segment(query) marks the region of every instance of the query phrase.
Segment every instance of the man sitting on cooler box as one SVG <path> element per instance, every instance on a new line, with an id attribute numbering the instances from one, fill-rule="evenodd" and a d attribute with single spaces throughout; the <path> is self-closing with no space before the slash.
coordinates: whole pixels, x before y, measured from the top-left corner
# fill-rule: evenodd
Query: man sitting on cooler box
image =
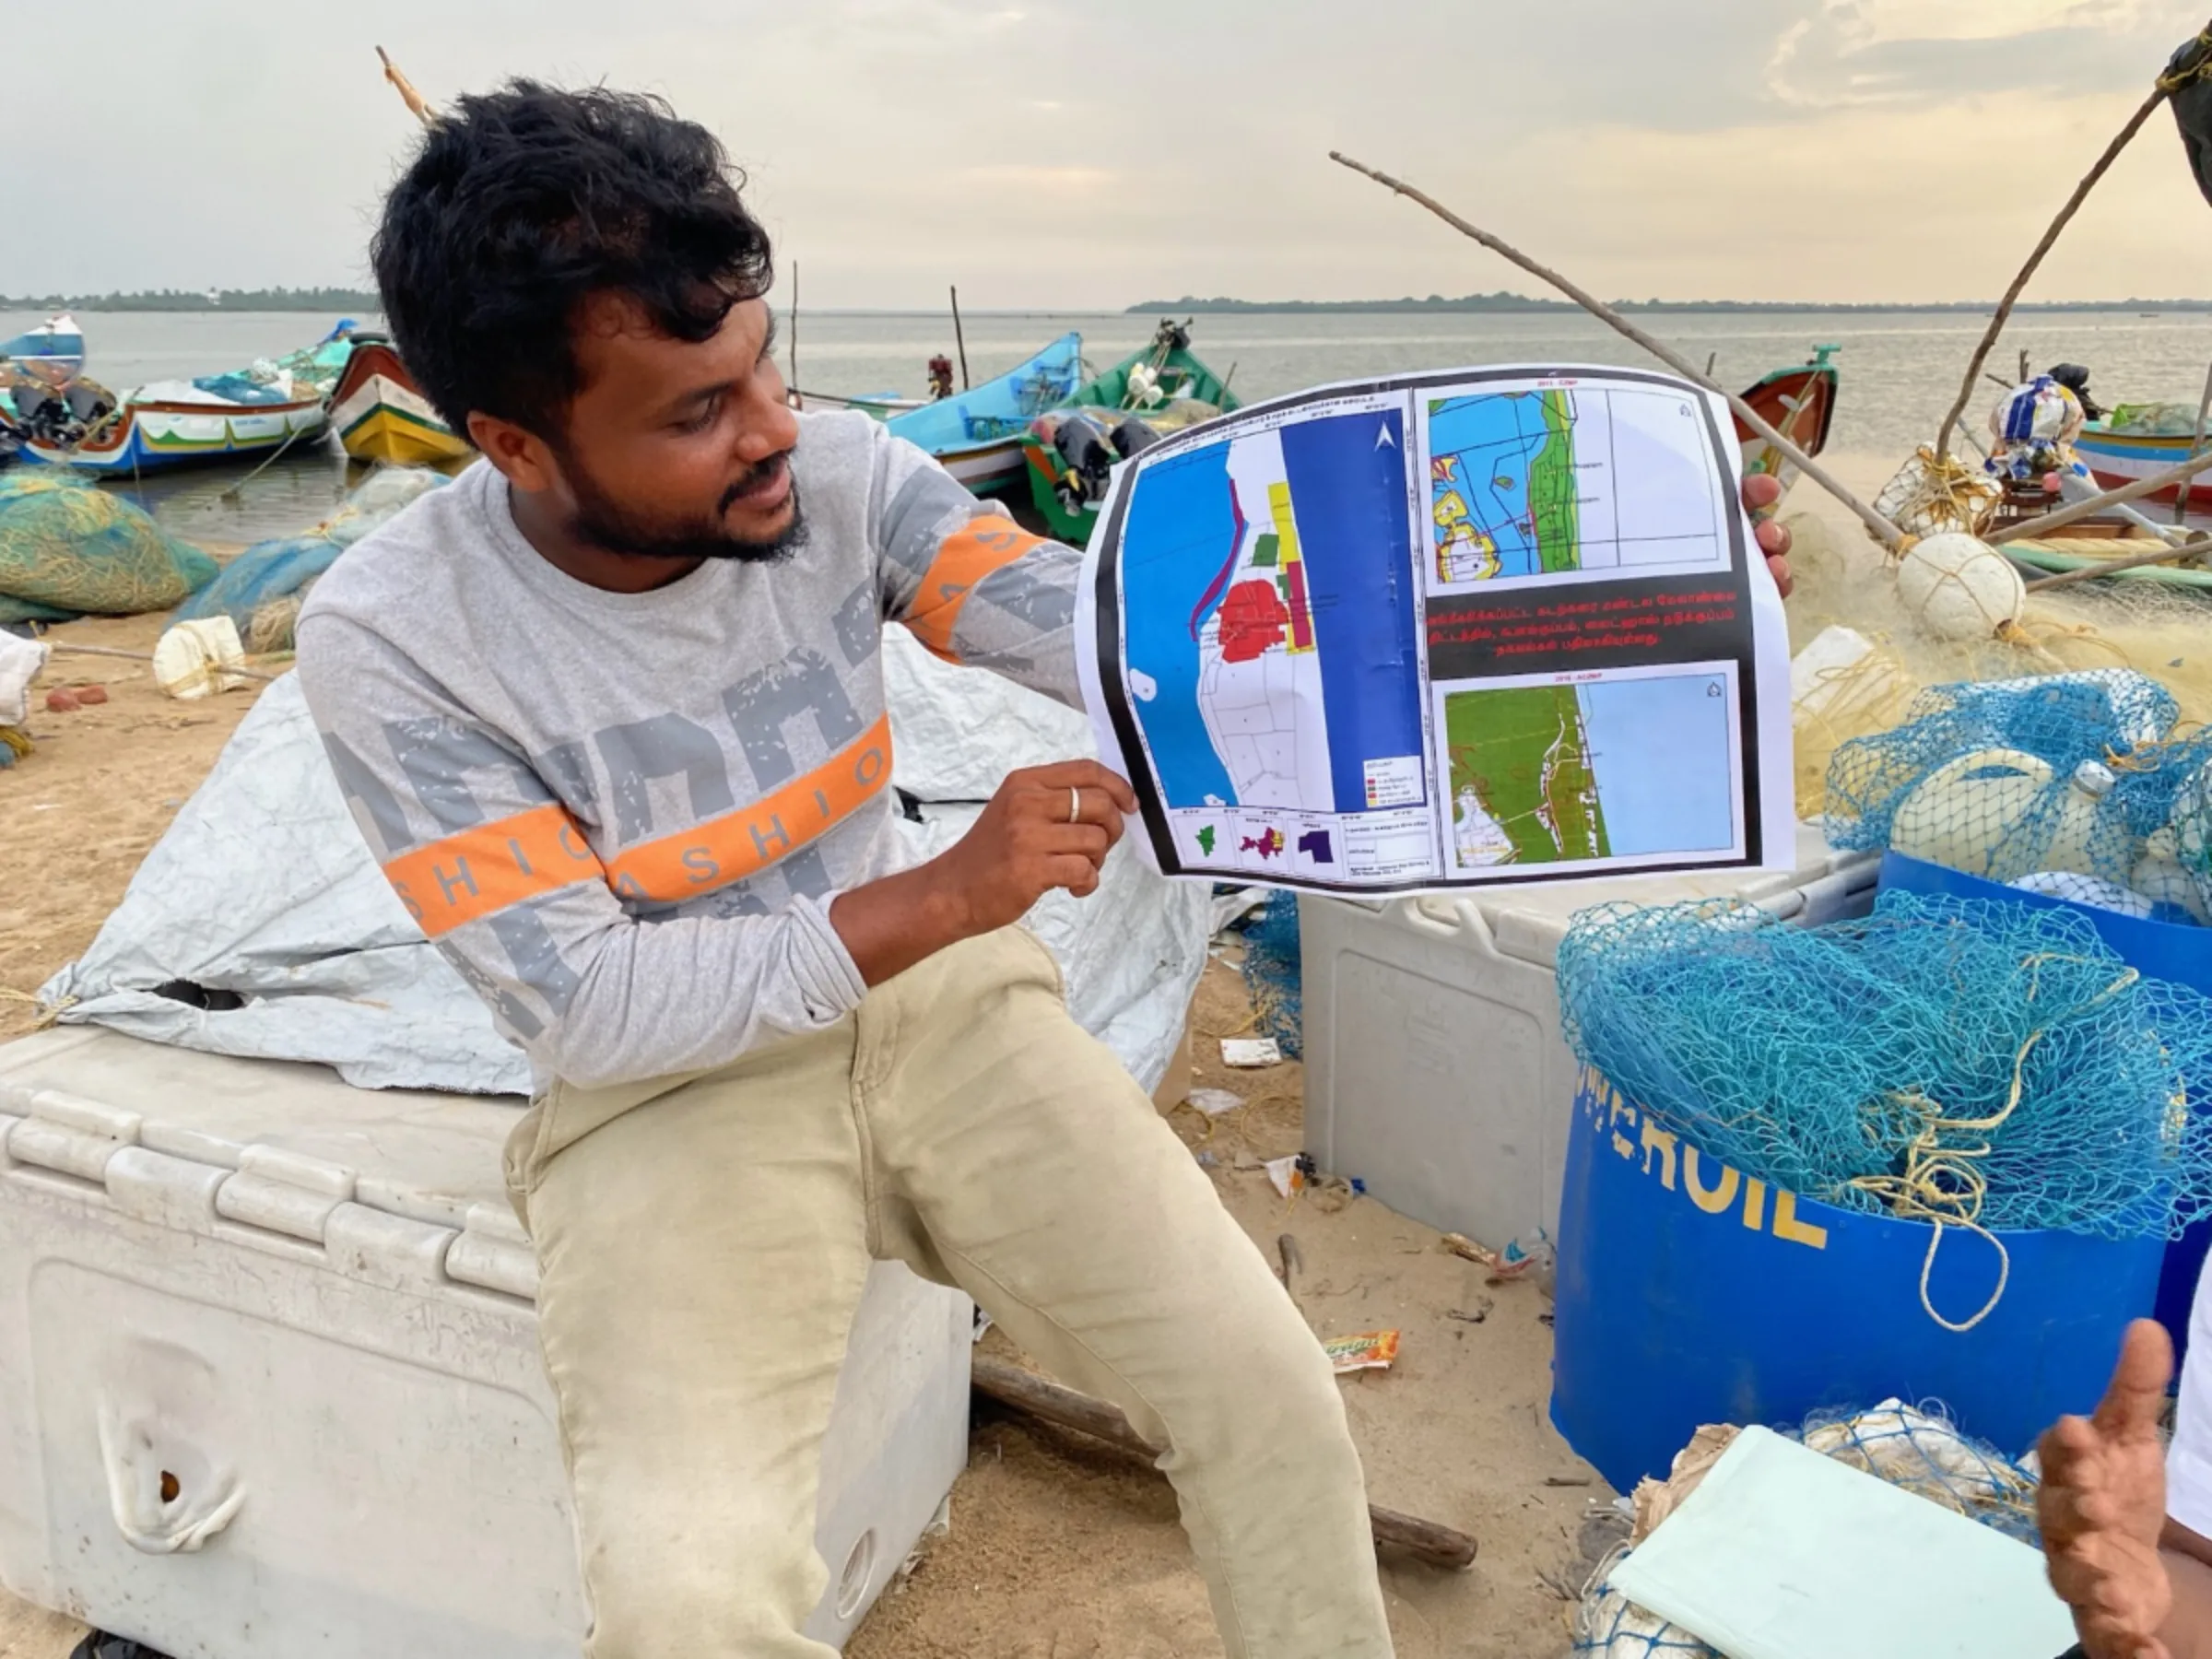
<path id="1" fill-rule="evenodd" d="M 373 261 L 395 342 L 429 399 L 486 459 L 353 547 L 320 582 L 299 623 L 300 674 L 355 818 L 402 899 L 536 1064 L 541 1092 L 509 1145 L 508 1180 L 541 1263 L 540 1328 L 571 1471 L 595 1659 L 827 1654 L 798 1632 L 827 1581 L 812 1545 L 818 1454 L 852 1319 L 873 1257 L 961 1288 L 1055 1373 L 1117 1404 L 1158 1442 L 1230 1654 L 1274 1659 L 1390 1652 L 1358 1461 L 1329 1364 L 1261 1256 L 1137 1084 L 1068 1017 L 1051 955 L 1016 924 L 1048 889 L 1089 893 L 1134 803 L 1127 782 L 1091 760 L 1012 773 L 960 842 L 918 868 L 897 868 L 880 632 L 898 621 L 935 652 L 1076 703 L 1075 551 L 1026 534 L 864 414 L 794 415 L 771 353 L 770 248 L 710 134 L 644 98 L 521 84 L 460 103 L 434 126 L 385 205 Z M 1779 577 L 1786 534 L 1759 526 Z M 1780 489 L 1756 478 L 1747 500 L 1768 509 Z"/>

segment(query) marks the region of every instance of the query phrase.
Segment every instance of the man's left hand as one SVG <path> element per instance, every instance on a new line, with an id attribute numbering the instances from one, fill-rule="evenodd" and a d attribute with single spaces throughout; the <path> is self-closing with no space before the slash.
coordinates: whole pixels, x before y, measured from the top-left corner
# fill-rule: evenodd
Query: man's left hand
<path id="1" fill-rule="evenodd" d="M 1792 533 L 1772 516 L 1784 492 L 1781 480 L 1770 474 L 1756 474 L 1746 478 L 1742 489 L 1742 504 L 1754 522 L 1756 536 L 1782 595 L 1786 599 L 1793 591 L 1794 582 L 1787 557 L 1792 547 Z"/>

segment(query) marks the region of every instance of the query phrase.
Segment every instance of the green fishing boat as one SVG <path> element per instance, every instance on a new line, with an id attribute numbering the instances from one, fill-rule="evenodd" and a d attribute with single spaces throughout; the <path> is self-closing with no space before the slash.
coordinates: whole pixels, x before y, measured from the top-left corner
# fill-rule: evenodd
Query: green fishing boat
<path id="1" fill-rule="evenodd" d="M 1022 444 L 1034 506 L 1055 538 L 1078 547 L 1086 545 L 1096 524 L 1112 466 L 1172 433 L 1241 406 L 1225 377 L 1218 376 L 1190 350 L 1189 323 L 1164 319 L 1148 345 L 1079 387 L 1070 399 L 1032 421 Z"/>

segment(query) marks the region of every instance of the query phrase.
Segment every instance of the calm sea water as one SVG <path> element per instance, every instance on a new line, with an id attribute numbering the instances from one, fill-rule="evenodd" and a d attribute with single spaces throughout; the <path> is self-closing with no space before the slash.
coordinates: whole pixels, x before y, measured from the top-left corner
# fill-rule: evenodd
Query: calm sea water
<path id="1" fill-rule="evenodd" d="M 1838 344 L 1842 392 L 1830 448 L 1899 460 L 1931 435 L 1952 394 L 1983 319 L 1949 312 L 1853 315 L 1782 313 L 1641 316 L 1641 324 L 1732 387 L 1807 357 L 1815 344 Z M 1194 328 L 1194 347 L 1247 399 L 1382 372 L 1500 362 L 1575 362 L 1651 367 L 1649 357 L 1594 320 L 1572 314 L 1322 314 L 1199 315 Z M 2088 312 L 2036 313 L 2016 320 L 1992 358 L 1992 368 L 2009 376 L 2023 348 L 2037 371 L 2064 359 L 2089 365 L 2101 400 L 2197 400 L 2212 357 L 2212 313 L 2143 315 Z M 157 378 L 219 372 L 312 342 L 336 319 L 303 313 L 83 313 L 91 376 L 119 389 Z M 334 445 L 282 460 L 238 488 L 251 465 L 166 476 L 140 487 L 146 502 L 177 535 L 234 544 L 298 531 L 328 515 L 346 490 L 344 460 Z M 796 328 L 798 384 L 819 393 L 922 392 L 927 358 L 956 347 L 949 316 L 914 313 L 803 313 Z M 977 381 L 1006 371 L 1063 331 L 1082 332 L 1087 359 L 1102 368 L 1145 343 L 1155 319 L 1117 314 L 995 312 L 964 318 L 969 369 Z M 0 338 L 41 319 L 0 312 Z M 1978 428 L 1998 390 L 1985 384 L 1971 408 Z"/>

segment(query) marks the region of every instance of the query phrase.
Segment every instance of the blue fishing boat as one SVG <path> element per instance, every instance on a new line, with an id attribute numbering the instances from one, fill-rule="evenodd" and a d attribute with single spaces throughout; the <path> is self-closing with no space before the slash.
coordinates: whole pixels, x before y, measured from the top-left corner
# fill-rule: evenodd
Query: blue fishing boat
<path id="1" fill-rule="evenodd" d="M 960 394 L 890 416 L 887 429 L 926 450 L 974 494 L 988 495 L 1022 483 L 1027 474 L 1021 441 L 1032 419 L 1070 398 L 1083 379 L 1080 334 L 1071 331 L 1004 375 Z"/>
<path id="2" fill-rule="evenodd" d="M 0 374 L 11 370 L 57 390 L 75 379 L 84 367 L 85 348 L 81 330 L 72 316 L 65 313 L 50 318 L 42 324 L 0 343 Z"/>

